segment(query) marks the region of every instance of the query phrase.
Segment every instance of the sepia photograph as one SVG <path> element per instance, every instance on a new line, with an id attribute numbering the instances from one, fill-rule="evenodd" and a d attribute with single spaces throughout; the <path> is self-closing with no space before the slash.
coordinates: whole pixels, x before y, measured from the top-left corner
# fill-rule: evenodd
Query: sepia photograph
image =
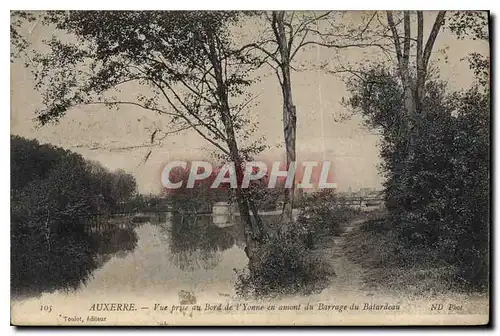
<path id="1" fill-rule="evenodd" d="M 482 326 L 491 324 L 491 184 L 492 136 L 490 74 L 490 11 L 461 10 L 299 11 L 182 10 L 10 10 L 10 321 L 13 326 Z"/>

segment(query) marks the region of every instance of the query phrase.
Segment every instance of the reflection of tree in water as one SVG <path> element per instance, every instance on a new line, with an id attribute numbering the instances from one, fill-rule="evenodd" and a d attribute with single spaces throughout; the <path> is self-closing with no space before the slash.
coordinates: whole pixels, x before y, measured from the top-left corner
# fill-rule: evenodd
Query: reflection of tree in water
<path id="1" fill-rule="evenodd" d="M 114 256 L 122 259 L 135 249 L 138 239 L 137 235 L 134 229 L 136 226 L 128 225 L 124 227 L 110 227 L 93 236 L 93 246 L 96 256 L 98 267 L 99 269 L 101 267 Z"/>
<path id="2" fill-rule="evenodd" d="M 17 266 L 14 272 L 25 270 L 20 276 L 16 277 L 11 285 L 14 296 L 21 298 L 34 297 L 40 296 L 43 292 L 51 292 L 55 290 L 70 291 L 87 284 L 95 270 L 100 268 L 114 256 L 124 257 L 136 247 L 138 239 L 134 229 L 138 225 L 115 225 L 108 223 L 103 225 L 104 229 L 91 233 L 84 230 L 82 223 L 62 222 L 52 231 L 50 238 L 52 245 L 36 243 L 45 238 L 40 231 L 39 226 L 34 226 L 31 231 L 22 231 L 25 227 L 14 226 L 12 233 L 24 239 L 22 252 L 14 249 L 10 257 L 15 259 L 13 265 Z"/>
<path id="3" fill-rule="evenodd" d="M 236 225 L 226 228 L 219 228 L 214 225 L 210 216 L 183 215 L 175 212 L 171 218 L 171 225 L 168 234 L 170 238 L 170 246 L 172 254 L 172 260 L 177 266 L 183 270 L 206 269 L 214 268 L 220 261 L 220 252 L 228 249 L 236 244 L 240 244 L 243 238 L 241 232 L 240 226 Z"/>

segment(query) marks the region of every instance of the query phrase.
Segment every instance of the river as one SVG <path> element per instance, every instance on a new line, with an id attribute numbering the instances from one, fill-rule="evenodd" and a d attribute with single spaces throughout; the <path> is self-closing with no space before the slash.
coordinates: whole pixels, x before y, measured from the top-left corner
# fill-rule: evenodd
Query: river
<path id="1" fill-rule="evenodd" d="M 89 318 L 106 318 L 105 324 L 110 325 L 221 324 L 273 324 L 277 323 L 318 324 L 344 324 L 387 323 L 402 324 L 415 322 L 414 315 L 420 315 L 418 322 L 435 324 L 463 322 L 465 317 L 468 321 L 487 318 L 488 299 L 458 295 L 427 298 L 394 292 L 379 293 L 364 289 L 360 277 L 363 271 L 343 256 L 336 256 L 336 248 L 324 248 L 318 251 L 330 260 L 337 274 L 326 289 L 313 295 L 286 297 L 269 301 L 251 301 L 257 306 L 266 307 L 270 304 L 302 307 L 297 311 L 265 312 L 241 311 L 241 299 L 235 294 L 236 270 L 244 268 L 248 262 L 244 249 L 243 231 L 240 223 L 224 228 L 215 227 L 211 216 L 204 216 L 185 218 L 174 216 L 169 219 L 151 221 L 140 224 L 129 223 L 125 225 L 134 235 L 120 233 L 123 225 L 101 250 L 100 267 L 95 270 L 88 281 L 75 290 L 60 290 L 27 298 L 13 298 L 11 306 L 14 323 L 79 325 L 89 323 Z M 449 314 L 429 315 L 430 302 L 464 303 L 463 317 L 459 319 Z M 92 306 L 99 304 L 133 304 L 133 311 L 119 312 L 94 312 Z M 181 307 L 182 293 L 191 293 L 203 311 L 173 310 L 174 306 Z M 215 307 L 219 305 L 240 306 L 238 313 L 215 311 L 206 311 L 206 306 Z M 364 308 L 374 306 L 390 305 L 400 307 L 395 311 L 378 311 Z M 312 304 L 317 312 L 312 314 L 303 308 Z M 352 304 L 360 307 L 360 311 L 352 311 Z M 44 311 L 45 307 L 50 307 L 50 311 Z M 163 311 L 158 307 L 168 307 Z"/>
<path id="2" fill-rule="evenodd" d="M 241 223 L 237 222 L 230 227 L 220 228 L 214 225 L 212 216 L 185 217 L 178 215 L 172 217 L 139 224 L 131 223 L 129 218 L 123 218 L 127 223 L 118 225 L 113 235 L 98 247 L 99 251 L 98 256 L 100 267 L 95 270 L 89 279 L 76 290 L 59 290 L 52 293 L 43 293 L 35 298 L 39 300 L 64 296 L 68 297 L 123 296 L 141 296 L 153 293 L 161 293 L 167 295 L 177 295 L 180 290 L 196 293 L 197 297 L 209 295 L 234 296 L 235 270 L 245 268 L 248 260 L 244 251 L 244 238 Z"/>
<path id="3" fill-rule="evenodd" d="M 118 293 L 122 294 L 141 295 L 153 292 L 162 293 L 171 292 L 176 294 L 181 290 L 192 292 L 201 295 L 208 293 L 232 294 L 236 275 L 233 269 L 246 267 L 247 259 L 243 250 L 244 244 L 242 231 L 236 226 L 221 229 L 212 225 L 210 216 L 202 216 L 195 220 L 189 219 L 174 224 L 169 220 L 155 224 L 147 223 L 138 226 L 135 230 L 138 238 L 136 247 L 130 252 L 124 255 L 115 255 L 99 269 L 95 271 L 92 279 L 78 291 L 81 296 L 87 293 L 107 295 Z"/>

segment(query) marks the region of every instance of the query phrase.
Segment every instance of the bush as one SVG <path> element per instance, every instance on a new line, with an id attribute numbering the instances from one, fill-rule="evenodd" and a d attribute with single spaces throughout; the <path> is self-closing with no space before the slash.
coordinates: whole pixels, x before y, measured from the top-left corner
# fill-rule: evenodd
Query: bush
<path id="1" fill-rule="evenodd" d="M 334 192 L 328 190 L 305 195 L 298 205 L 299 205 L 300 212 L 295 227 L 291 230 L 295 230 L 297 235 L 301 236 L 305 240 L 308 247 L 313 247 L 315 240 L 320 239 L 325 236 L 336 235 L 340 235 L 343 231 L 343 226 L 360 215 L 360 211 L 352 208 L 344 204 Z"/>
<path id="2" fill-rule="evenodd" d="M 352 97 L 349 102 L 351 106 L 360 111 L 366 119 L 368 126 L 379 130 L 382 137 L 380 144 L 382 163 L 381 167 L 385 177 L 385 199 L 388 212 L 388 220 L 399 253 L 409 266 L 425 263 L 435 264 L 445 262 L 453 271 L 450 280 L 461 286 L 471 289 L 486 289 L 488 285 L 489 206 L 490 182 L 490 96 L 489 89 L 474 86 L 463 92 L 449 94 L 444 83 L 436 79 L 428 81 L 418 117 L 411 121 L 404 112 L 403 89 L 393 73 L 379 69 L 367 73 L 366 77 L 351 87 Z"/>
<path id="3" fill-rule="evenodd" d="M 87 161 L 80 155 L 49 145 L 40 145 L 37 141 L 11 135 L 11 291 L 17 294 L 32 294 L 59 289 L 72 289 L 87 281 L 93 271 L 98 267 L 96 255 L 98 251 L 93 244 L 93 237 L 85 228 L 89 213 L 108 213 L 116 207 L 117 202 L 125 200 L 134 194 L 136 186 L 135 179 L 122 171 L 113 173 L 98 164 Z"/>
<path id="4" fill-rule="evenodd" d="M 272 297 L 280 295 L 295 294 L 309 294 L 321 291 L 329 284 L 329 278 L 335 274 L 326 263 L 320 257 L 314 256 L 300 240 L 294 234 L 290 234 L 286 237 L 278 238 L 280 237 L 271 238 L 260 245 L 255 253 L 257 260 L 250 265 L 251 269 L 243 270 L 236 270 L 237 274 L 236 292 L 240 295 L 244 297 L 252 296 L 257 297 Z"/>

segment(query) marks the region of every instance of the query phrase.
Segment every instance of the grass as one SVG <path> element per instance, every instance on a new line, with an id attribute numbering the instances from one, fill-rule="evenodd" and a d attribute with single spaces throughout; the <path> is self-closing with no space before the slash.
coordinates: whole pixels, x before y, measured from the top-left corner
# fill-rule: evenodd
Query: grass
<path id="1" fill-rule="evenodd" d="M 378 211 L 371 214 L 369 219 L 358 228 L 346 234 L 345 253 L 350 260 L 359 265 L 365 270 L 362 277 L 367 289 L 377 291 L 385 291 L 405 293 L 405 295 L 424 296 L 431 296 L 445 293 L 462 291 L 453 280 L 454 268 L 442 262 L 437 261 L 431 262 L 424 262 L 423 255 L 427 252 L 423 251 L 417 252 L 405 251 L 396 245 L 390 228 L 386 221 L 384 212 Z"/>
<path id="2" fill-rule="evenodd" d="M 236 292 L 243 297 L 274 297 L 297 294 L 306 295 L 318 292 L 325 288 L 329 282 L 329 278 L 335 274 L 321 255 L 314 255 L 301 240 L 291 232 L 290 235 L 270 238 L 258 246 L 258 250 L 253 252 L 257 257 L 247 270 L 236 270 L 238 279 L 236 283 Z"/>

